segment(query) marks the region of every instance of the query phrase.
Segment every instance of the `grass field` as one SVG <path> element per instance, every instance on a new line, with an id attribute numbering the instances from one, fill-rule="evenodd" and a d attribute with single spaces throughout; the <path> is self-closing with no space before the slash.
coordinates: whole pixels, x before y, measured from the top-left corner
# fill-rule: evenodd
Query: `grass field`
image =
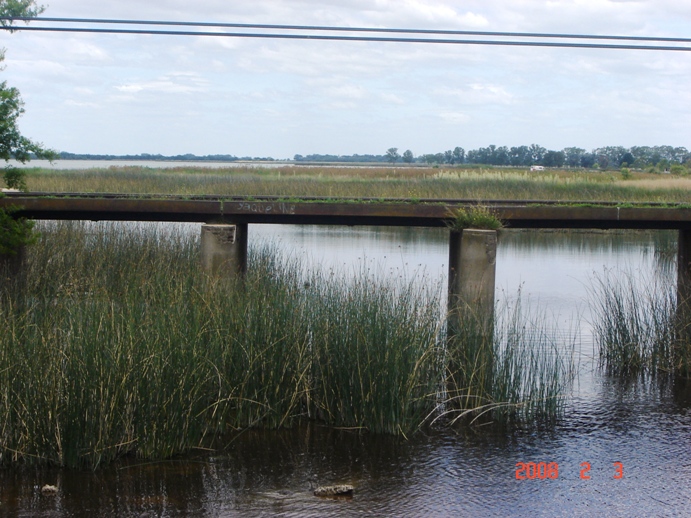
<path id="1" fill-rule="evenodd" d="M 27 185 L 31 191 L 69 192 L 155 193 L 192 194 L 302 196 L 400 198 L 520 199 L 586 201 L 657 202 L 688 202 L 691 197 L 691 178 L 633 172 L 630 180 L 623 180 L 621 173 L 613 172 L 550 170 L 535 172 L 506 168 L 484 169 L 377 167 L 343 167 L 329 166 L 287 167 L 231 167 L 223 169 L 197 168 L 154 169 L 139 167 L 111 167 L 106 169 L 66 170 L 28 169 Z"/>

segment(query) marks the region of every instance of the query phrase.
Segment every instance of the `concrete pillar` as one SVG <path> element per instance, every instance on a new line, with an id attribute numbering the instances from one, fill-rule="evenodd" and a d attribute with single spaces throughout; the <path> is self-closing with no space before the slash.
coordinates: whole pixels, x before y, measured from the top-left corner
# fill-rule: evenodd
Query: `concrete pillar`
<path id="1" fill-rule="evenodd" d="M 247 269 L 247 224 L 203 224 L 202 228 L 201 241 L 201 259 L 203 268 L 209 273 L 216 274 L 225 272 L 236 275 L 245 273 Z"/>
<path id="2" fill-rule="evenodd" d="M 491 316 L 494 308 L 496 262 L 497 232 L 492 230 L 467 229 L 460 232 L 450 232 L 448 303 L 450 309 L 459 309 L 464 308 L 473 311 L 480 310 Z"/>
<path id="3" fill-rule="evenodd" d="M 497 234 L 495 230 L 466 229 L 460 232 L 451 231 L 449 254 L 449 275 L 447 335 L 448 366 L 447 391 L 451 407 L 463 409 L 477 406 L 478 402 L 474 397 L 483 396 L 490 391 L 493 383 L 494 339 L 494 307 Z"/>

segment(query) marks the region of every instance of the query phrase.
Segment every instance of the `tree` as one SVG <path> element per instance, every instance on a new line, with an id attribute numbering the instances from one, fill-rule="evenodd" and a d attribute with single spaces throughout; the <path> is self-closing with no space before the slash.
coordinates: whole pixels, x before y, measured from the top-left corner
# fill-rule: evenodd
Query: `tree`
<path id="1" fill-rule="evenodd" d="M 406 150 L 403 154 L 403 161 L 409 164 L 411 164 L 413 162 L 414 158 L 414 156 L 411 150 Z"/>
<path id="2" fill-rule="evenodd" d="M 0 158 L 8 162 L 13 158 L 23 163 L 29 161 L 32 154 L 40 158 L 52 159 L 56 157 L 55 153 L 21 135 L 17 125 L 17 120 L 24 111 L 24 104 L 17 88 L 9 87 L 4 80 L 0 85 Z M 16 219 L 12 216 L 13 210 L 0 210 L 0 255 L 11 256 L 16 255 L 23 245 L 32 243 L 36 238 L 33 228 L 33 222 L 22 218 Z M 43 12 L 44 7 L 36 4 L 34 0 L 0 0 L 0 16 L 19 17 L 34 17 Z M 13 167 L 8 164 L 4 171 L 3 178 L 9 188 L 26 189 L 23 171 Z M 12 27 L 12 20 L 1 20 L 2 25 L 6 27 Z M 4 60 L 5 50 L 0 48 L 0 63 Z"/>
<path id="3" fill-rule="evenodd" d="M 532 144 L 529 148 L 530 159 L 531 163 L 525 165 L 532 165 L 541 163 L 545 153 L 546 153 L 547 149 L 536 144 Z"/>
<path id="4" fill-rule="evenodd" d="M 8 163 L 11 158 L 25 164 L 30 159 L 32 154 L 39 158 L 52 159 L 56 157 L 55 153 L 21 135 L 16 121 L 24 112 L 24 105 L 19 92 L 15 87 L 9 87 L 4 80 L 0 85 L 0 158 Z M 37 5 L 34 0 L 0 0 L 0 16 L 9 17 L 34 17 L 43 12 L 45 7 Z M 8 187 L 22 190 L 27 189 L 22 171 L 8 165 L 4 170 L 3 178 Z M 12 20 L 1 20 L 2 25 L 6 27 L 12 27 Z M 0 63 L 5 59 L 5 49 L 0 49 Z"/>
<path id="5" fill-rule="evenodd" d="M 33 18 L 45 11 L 45 6 L 41 6 L 36 4 L 35 0 L 0 0 L 0 17 L 12 17 Z M 12 27 L 12 20 L 0 20 L 1 24 L 6 27 Z"/>
<path id="6" fill-rule="evenodd" d="M 546 167 L 563 167 L 565 160 L 565 156 L 564 152 L 560 151 L 550 150 L 545 153 L 542 161 L 542 165 Z"/>
<path id="7" fill-rule="evenodd" d="M 453 153 L 454 161 L 459 164 L 463 163 L 465 158 L 465 150 L 461 147 L 456 147 L 454 148 Z"/>
<path id="8" fill-rule="evenodd" d="M 387 160 L 393 164 L 400 158 L 400 154 L 398 152 L 398 148 L 393 147 L 388 149 L 386 153 L 387 159 Z"/>
<path id="9" fill-rule="evenodd" d="M 627 151 L 622 157 L 621 159 L 620 166 L 624 167 L 633 166 L 635 162 L 635 158 L 631 152 Z"/>
<path id="10" fill-rule="evenodd" d="M 577 167 L 581 166 L 581 159 L 586 153 L 585 149 L 580 148 L 576 147 L 569 147 L 562 149 L 565 156 L 565 162 L 568 167 Z"/>

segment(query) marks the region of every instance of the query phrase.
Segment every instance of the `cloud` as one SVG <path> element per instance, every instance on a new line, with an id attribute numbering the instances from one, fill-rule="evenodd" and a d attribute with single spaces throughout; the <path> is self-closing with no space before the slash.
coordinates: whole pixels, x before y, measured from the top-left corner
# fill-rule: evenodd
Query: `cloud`
<path id="1" fill-rule="evenodd" d="M 495 104 L 503 104 L 507 105 L 513 102 L 514 96 L 507 91 L 505 87 L 500 85 L 473 83 L 464 88 L 459 88 L 441 87 L 434 90 L 435 95 L 442 97 L 451 98 L 460 103 L 470 105 Z"/>
<path id="2" fill-rule="evenodd" d="M 441 119 L 445 122 L 455 124 L 461 124 L 469 122 L 472 118 L 470 116 L 464 113 L 458 112 L 442 112 L 437 115 Z"/>
<path id="3" fill-rule="evenodd" d="M 153 93 L 180 94 L 186 94 L 204 92 L 207 88 L 207 81 L 193 74 L 177 73 L 179 74 L 173 74 L 149 81 L 133 82 L 115 86 L 117 91 L 127 94 L 137 94 L 142 92 Z"/>
<path id="4" fill-rule="evenodd" d="M 189 149 L 177 128 L 189 125 L 188 113 L 200 113 L 198 142 L 211 152 L 224 152 L 228 142 L 242 142 L 245 147 L 231 151 L 238 154 L 290 156 L 297 152 L 316 153 L 313 127 L 318 129 L 319 142 L 347 142 L 382 149 L 395 145 L 419 148 L 418 141 L 430 147 L 453 138 L 468 143 L 466 147 L 491 143 L 512 145 L 534 141 L 555 148 L 571 145 L 586 147 L 644 133 L 644 127 L 654 127 L 659 141 L 688 139 L 688 131 L 660 122 L 664 116 L 682 122 L 691 117 L 691 101 L 685 87 L 691 79 L 685 53 L 526 48 L 449 45 L 118 35 L 17 33 L 7 38 L 8 56 L 5 78 L 23 92 L 27 113 L 21 122 L 26 135 L 60 149 L 63 141 L 100 149 L 107 146 L 92 129 L 108 118 L 114 135 L 124 135 L 131 126 L 155 127 L 136 141 L 139 151 Z M 685 36 L 691 21 L 691 3 L 678 0 L 352 0 L 253 0 L 245 3 L 222 0 L 177 0 L 97 2 L 90 0 L 62 0 L 50 4 L 46 16 L 144 19 L 498 31 L 582 33 Z M 269 130 L 256 114 L 270 114 L 296 124 L 285 139 L 285 127 Z M 52 120 L 77 121 L 56 130 L 44 121 L 47 112 Z M 99 105 L 98 116 L 91 121 L 88 108 Z M 569 134 L 553 130 L 568 120 Z M 342 149 L 343 153 L 367 152 L 364 148 Z M 366 124 L 372 131 L 365 137 L 361 127 Z M 539 118 L 540 124 L 525 124 Z"/>

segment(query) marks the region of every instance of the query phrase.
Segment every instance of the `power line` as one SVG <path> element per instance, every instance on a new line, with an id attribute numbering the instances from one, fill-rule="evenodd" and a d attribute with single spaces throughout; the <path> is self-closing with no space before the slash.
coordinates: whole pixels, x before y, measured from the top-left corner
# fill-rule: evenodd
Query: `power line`
<path id="1" fill-rule="evenodd" d="M 679 46 L 560 42 L 544 41 L 491 40 L 364 36 L 355 35 L 351 36 L 315 34 L 235 32 L 219 32 L 195 31 L 105 28 L 38 26 L 2 26 L 7 31 L 26 31 L 127 34 L 177 36 L 199 36 L 301 40 L 411 43 L 470 45 L 506 46 L 574 48 L 628 50 L 691 51 L 691 47 Z M 408 29 L 392 29 L 296 26 L 276 26 L 241 24 L 207 24 L 191 22 L 149 22 L 133 20 L 127 21 L 107 20 L 35 18 L 16 18 L 0 17 L 4 21 L 61 21 L 76 22 L 169 25 L 227 28 L 269 28 L 285 30 L 343 31 L 354 32 L 393 32 L 406 33 L 483 35 L 542 38 L 630 40 L 639 41 L 644 37 L 568 35 L 521 33 L 494 33 L 466 31 L 443 31 Z M 673 38 L 650 38 L 645 41 L 691 42 L 691 39 Z"/>
<path id="2" fill-rule="evenodd" d="M 653 41 L 687 43 L 691 42 L 691 38 L 635 36 L 605 35 L 570 34 L 560 33 L 537 33 L 453 30 L 388 28 L 362 27 L 324 26 L 268 24 L 253 24 L 209 22 L 195 22 L 148 20 L 97 19 L 87 18 L 66 18 L 44 17 L 30 18 L 26 17 L 18 18 L 3 17 L 2 20 L 13 21 L 39 21 L 65 23 L 83 23 L 129 25 L 185 26 L 192 27 L 229 28 L 276 30 L 291 30 L 314 31 L 384 33 L 475 36 L 511 37 L 574 39 L 605 40 L 634 41 Z"/>

